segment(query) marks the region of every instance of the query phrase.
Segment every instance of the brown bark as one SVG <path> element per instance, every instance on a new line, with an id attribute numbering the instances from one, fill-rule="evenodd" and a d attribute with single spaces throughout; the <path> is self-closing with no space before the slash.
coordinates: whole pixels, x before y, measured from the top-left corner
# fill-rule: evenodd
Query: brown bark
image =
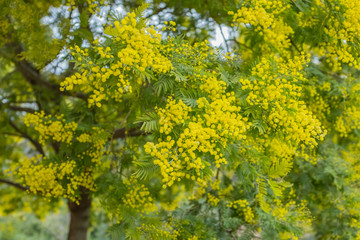
<path id="1" fill-rule="evenodd" d="M 86 240 L 87 238 L 87 233 L 89 225 L 91 205 L 91 199 L 88 193 L 88 191 L 82 189 L 81 200 L 79 200 L 79 204 L 77 204 L 69 200 L 68 202 L 68 206 L 70 213 L 70 223 L 69 227 L 68 240 Z"/>
<path id="2" fill-rule="evenodd" d="M 30 189 L 26 187 L 25 187 L 22 185 L 18 183 L 12 182 L 12 181 L 0 178 L 0 183 L 4 183 L 17 188 L 21 190 L 26 191 Z"/>
<path id="3" fill-rule="evenodd" d="M 138 128 L 133 128 L 129 129 L 121 128 L 123 129 L 118 129 L 114 131 L 113 135 L 109 138 L 109 140 L 114 139 L 130 137 L 134 137 L 143 135 L 147 135 L 148 134 L 142 131 Z"/>

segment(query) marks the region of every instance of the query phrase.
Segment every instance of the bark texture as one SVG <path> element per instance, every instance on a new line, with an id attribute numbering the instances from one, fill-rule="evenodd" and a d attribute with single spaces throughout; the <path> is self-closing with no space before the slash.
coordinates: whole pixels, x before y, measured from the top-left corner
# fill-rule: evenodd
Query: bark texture
<path id="1" fill-rule="evenodd" d="M 89 195 L 86 190 L 83 190 L 81 195 L 81 199 L 78 204 L 74 203 L 75 202 L 68 201 L 68 205 L 70 213 L 70 223 L 68 236 L 68 240 L 86 240 L 87 238 L 87 233 L 89 225 L 91 206 L 91 199 Z"/>

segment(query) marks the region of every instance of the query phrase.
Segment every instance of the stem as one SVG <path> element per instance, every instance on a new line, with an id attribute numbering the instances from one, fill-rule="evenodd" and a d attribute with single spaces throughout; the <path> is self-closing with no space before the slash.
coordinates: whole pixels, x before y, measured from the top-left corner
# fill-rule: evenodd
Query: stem
<path id="1" fill-rule="evenodd" d="M 227 42 L 227 38 L 226 40 L 225 36 L 223 32 L 223 30 L 220 23 L 219 26 L 220 32 L 224 41 L 226 48 L 227 52 L 231 51 L 230 50 L 229 46 Z"/>
<path id="2" fill-rule="evenodd" d="M 4 179 L 0 179 L 0 183 L 4 183 L 17 188 L 24 191 L 30 190 L 28 188 L 23 186 L 20 184 Z"/>
<path id="3" fill-rule="evenodd" d="M 11 127 L 17 132 L 24 138 L 30 141 L 32 144 L 40 154 L 44 156 L 45 154 L 43 149 L 40 143 L 36 141 L 32 138 L 25 132 L 21 130 L 9 119 L 8 121 Z"/>

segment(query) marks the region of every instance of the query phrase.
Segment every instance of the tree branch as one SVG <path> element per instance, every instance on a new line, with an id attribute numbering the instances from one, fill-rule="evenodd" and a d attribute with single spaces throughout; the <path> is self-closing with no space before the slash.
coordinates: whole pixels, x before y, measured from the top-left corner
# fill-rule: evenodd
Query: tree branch
<path id="1" fill-rule="evenodd" d="M 290 40 L 291 45 L 295 48 L 298 53 L 301 54 L 301 52 L 297 45 L 295 43 L 292 38 L 289 38 Z"/>
<path id="2" fill-rule="evenodd" d="M 87 96 L 83 93 L 79 92 L 74 94 L 72 94 L 69 92 L 64 91 L 60 91 L 60 86 L 56 84 L 44 80 L 40 74 L 31 64 L 24 60 L 20 61 L 16 61 L 15 63 L 16 67 L 24 77 L 26 81 L 27 81 L 32 85 L 36 85 L 44 87 L 57 93 L 63 95 L 76 97 L 84 100 L 87 101 Z"/>
<path id="3" fill-rule="evenodd" d="M 227 38 L 226 40 L 223 30 L 221 26 L 221 24 L 218 24 L 220 31 L 221 34 L 225 44 L 227 52 L 231 51 L 230 50 L 229 46 L 227 42 Z"/>
<path id="4" fill-rule="evenodd" d="M 51 82 L 44 80 L 40 73 L 32 64 L 25 60 L 17 60 L 16 58 L 12 57 L 11 56 L 0 49 L 0 54 L 15 64 L 17 70 L 20 72 L 27 82 L 34 86 L 40 86 L 62 95 L 76 97 L 82 99 L 87 102 L 87 97 L 85 93 L 80 92 L 73 94 L 69 92 L 64 91 L 60 91 L 60 86 Z M 19 48 L 15 53 L 19 54 L 23 51 Z"/>
<path id="5" fill-rule="evenodd" d="M 34 113 L 37 111 L 31 108 L 24 107 L 18 106 L 10 105 L 7 107 L 11 110 L 16 111 L 21 111 L 30 113 Z"/>
<path id="6" fill-rule="evenodd" d="M 30 189 L 26 187 L 25 187 L 18 183 L 13 182 L 5 179 L 0 178 L 0 183 L 4 183 L 17 188 L 21 190 L 26 191 Z"/>
<path id="7" fill-rule="evenodd" d="M 25 112 L 32 113 L 36 112 L 36 110 L 31 108 L 18 106 L 14 105 L 10 105 L 6 103 L 2 103 L 0 99 L 0 109 L 3 105 L 4 106 L 8 109 L 12 110 L 13 111 L 21 111 Z"/>
<path id="8" fill-rule="evenodd" d="M 2 134 L 3 134 L 16 137 L 20 137 L 21 139 L 22 136 L 18 134 L 14 133 L 6 132 L 2 132 Z"/>
<path id="9" fill-rule="evenodd" d="M 9 119 L 9 121 L 8 121 L 10 125 L 16 132 L 20 133 L 22 137 L 28 139 L 40 154 L 45 155 L 44 151 L 40 143 L 39 143 L 32 138 L 25 132 L 24 132 L 21 130 Z"/>
<path id="10" fill-rule="evenodd" d="M 115 130 L 112 136 L 109 140 L 112 139 L 124 138 L 129 137 L 134 137 L 138 136 L 147 135 L 148 133 L 142 131 L 137 128 L 133 128 L 129 129 L 121 128 L 123 129 L 119 129 Z"/>

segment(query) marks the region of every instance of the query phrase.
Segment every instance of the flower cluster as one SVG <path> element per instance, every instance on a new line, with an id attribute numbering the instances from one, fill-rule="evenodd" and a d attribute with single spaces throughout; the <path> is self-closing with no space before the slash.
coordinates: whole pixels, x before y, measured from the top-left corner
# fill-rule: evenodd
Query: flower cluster
<path id="1" fill-rule="evenodd" d="M 298 204 L 297 205 L 295 201 L 290 201 L 285 204 L 281 203 L 283 202 L 276 198 L 272 204 L 273 209 L 271 214 L 276 218 L 281 221 L 289 221 L 289 217 L 290 218 L 296 223 L 296 225 L 303 227 L 307 227 L 311 226 L 312 222 L 312 218 L 308 216 L 310 216 L 310 212 L 308 208 L 307 207 L 307 201 L 303 200 Z M 291 233 L 287 233 L 285 232 L 284 231 L 283 236 L 285 236 L 289 234 L 291 235 Z M 290 239 L 288 238 L 283 238 L 286 239 Z"/>
<path id="2" fill-rule="evenodd" d="M 327 98 L 321 95 L 322 91 L 325 95 L 329 93 L 331 89 L 331 87 L 330 83 L 326 82 L 325 81 L 322 85 L 316 84 L 305 87 L 305 91 L 309 93 L 308 94 L 305 98 L 305 100 L 309 109 L 321 122 L 322 124 L 325 128 L 329 128 L 330 126 L 329 118 L 330 110 L 330 106 Z"/>
<path id="3" fill-rule="evenodd" d="M 154 201 L 154 199 L 152 198 L 148 189 L 145 185 L 138 183 L 136 179 L 130 178 L 129 180 L 124 182 L 127 187 L 127 191 L 128 190 L 123 199 L 123 203 L 127 206 L 139 212 L 145 213 L 156 211 L 156 207 Z"/>
<path id="4" fill-rule="evenodd" d="M 160 133 L 163 133 L 168 134 L 172 131 L 175 126 L 186 123 L 184 122 L 189 119 L 189 113 L 191 110 L 191 108 L 187 106 L 180 99 L 177 103 L 175 99 L 169 97 L 167 101 L 167 105 L 164 109 L 160 108 L 156 108 L 158 114 L 160 118 L 159 120 L 159 124 L 161 125 L 160 129 Z"/>
<path id="5" fill-rule="evenodd" d="M 307 108 L 304 102 L 299 100 L 303 90 L 298 84 L 305 79 L 301 72 L 303 62 L 306 58 L 297 58 L 290 60 L 286 66 L 281 58 L 280 58 L 276 60 L 274 67 L 267 59 L 263 59 L 260 63 L 253 68 L 252 74 L 258 77 L 254 80 L 244 79 L 240 79 L 241 88 L 248 94 L 246 100 L 250 106 L 257 106 L 263 109 L 266 120 L 270 130 L 278 133 L 282 132 L 287 140 L 291 140 L 297 144 L 304 144 L 303 147 L 308 146 L 313 147 L 317 146 L 317 140 L 322 140 L 326 132 L 322 128 L 319 120 Z M 265 137 L 267 136 L 268 132 L 265 132 Z M 275 66 L 276 72 L 273 71 Z"/>
<path id="6" fill-rule="evenodd" d="M 346 181 L 351 182 L 358 183 L 360 180 L 360 166 L 359 162 L 360 152 L 360 142 L 355 142 L 357 143 L 350 144 L 349 149 L 348 151 L 342 151 L 341 155 L 344 161 L 343 164 L 345 168 L 349 168 L 352 169 L 348 172 L 350 173 Z M 360 224 L 359 227 L 360 229 Z"/>
<path id="7" fill-rule="evenodd" d="M 360 17 L 358 13 L 360 12 L 360 7 L 357 0 L 331 0 L 328 5 L 323 1 L 314 1 L 315 6 L 310 9 L 310 14 L 305 14 L 301 12 L 298 14 L 299 24 L 302 28 L 310 27 L 313 28 L 323 22 L 323 18 L 326 17 L 327 27 L 323 29 L 324 38 L 326 38 L 326 42 L 321 42 L 317 52 L 320 56 L 326 56 L 326 63 L 335 70 L 341 70 L 343 65 L 353 66 L 358 69 L 360 68 L 359 53 L 355 44 L 358 40 L 358 30 L 360 26 Z M 339 13 L 343 17 L 339 18 Z"/>
<path id="8" fill-rule="evenodd" d="M 87 10 L 92 14 L 99 13 L 100 11 L 99 6 L 104 5 L 105 1 L 106 0 L 87 0 L 83 2 L 85 2 L 87 3 Z M 77 9 L 76 8 L 77 3 L 76 5 L 77 0 L 66 0 L 66 4 L 65 5 L 69 7 L 68 9 L 69 11 Z M 80 3 L 81 5 L 82 3 L 82 2 Z"/>
<path id="9" fill-rule="evenodd" d="M 245 133 L 249 127 L 247 120 L 240 113 L 240 107 L 236 105 L 236 99 L 233 92 L 226 93 L 224 85 L 225 83 L 213 77 L 208 77 L 203 83 L 201 89 L 208 94 L 208 98 L 202 97 L 197 100 L 198 105 L 196 109 L 197 114 L 192 114 L 192 110 L 180 101 L 176 105 L 174 100 L 168 100 L 166 108 L 157 110 L 160 115 L 160 132 L 165 134 L 164 138 L 160 138 L 157 144 L 149 141 L 145 146 L 145 151 L 155 158 L 154 163 L 160 166 L 163 182 L 170 187 L 176 180 L 179 181 L 184 177 L 188 179 L 196 180 L 201 186 L 203 183 L 201 178 L 202 171 L 209 163 L 203 160 L 201 156 L 208 156 L 215 164 L 219 168 L 221 164 L 227 163 L 222 151 L 228 144 L 245 139 L 246 137 Z M 176 139 L 172 133 L 174 123 L 183 123 L 183 127 Z M 184 122 L 184 118 L 189 120 Z M 186 107 L 186 111 L 182 110 Z"/>
<path id="10" fill-rule="evenodd" d="M 47 115 L 43 112 L 37 112 L 33 114 L 27 114 L 24 119 L 25 125 L 29 127 L 32 125 L 34 129 L 39 133 L 39 143 L 45 144 L 45 141 L 50 139 L 54 141 L 71 145 L 74 143 L 80 143 L 87 146 L 82 154 L 77 156 L 80 159 L 84 159 L 86 156 L 91 158 L 91 161 L 96 164 L 100 165 L 100 158 L 103 154 L 105 145 L 108 139 L 108 133 L 104 129 L 97 127 L 92 127 L 91 133 L 79 133 L 77 128 L 78 124 L 74 122 L 70 122 L 66 123 L 63 115 L 55 115 L 57 116 Z"/>
<path id="11" fill-rule="evenodd" d="M 247 24 L 251 25 L 256 33 L 263 37 L 265 43 L 273 46 L 280 50 L 282 49 L 286 49 L 291 45 L 289 38 L 290 35 L 293 34 L 293 29 L 285 23 L 280 14 L 285 10 L 291 6 L 283 1 L 271 1 L 258 0 L 254 1 L 244 1 L 244 6 L 238 9 L 236 13 L 232 12 L 232 11 L 228 13 L 233 16 L 233 21 L 236 25 L 241 27 Z M 264 50 L 269 52 L 270 48 L 264 45 Z M 250 3 L 248 7 L 246 6 Z"/>
<path id="12" fill-rule="evenodd" d="M 93 46 L 84 50 L 77 46 L 74 49 L 70 48 L 75 59 L 80 65 L 80 73 L 76 73 L 72 76 L 65 79 L 60 85 L 60 91 L 72 90 L 76 84 L 79 86 L 80 90 L 86 93 L 90 93 L 88 100 L 88 107 L 96 106 L 102 108 L 102 102 L 107 102 L 111 99 L 121 103 L 124 94 L 133 92 L 133 88 L 143 83 L 139 76 L 147 71 L 157 74 L 169 72 L 173 68 L 171 63 L 161 52 L 160 46 L 161 34 L 153 27 L 145 27 L 142 23 L 137 21 L 137 17 L 133 11 L 120 21 L 115 21 L 113 25 L 109 26 L 105 29 L 105 33 L 113 40 L 105 49 L 98 40 L 94 41 Z"/>
<path id="13" fill-rule="evenodd" d="M 189 65 L 195 68 L 204 64 L 204 59 L 206 59 L 210 53 L 209 41 L 197 42 L 192 45 L 188 42 L 180 42 L 180 43 L 173 38 L 168 38 L 166 42 L 163 43 L 160 47 L 162 53 L 170 58 L 174 66 L 179 65 Z M 194 77 L 190 74 L 186 77 L 190 79 Z"/>
<path id="14" fill-rule="evenodd" d="M 171 239 L 175 240 L 178 239 L 179 234 L 178 230 L 174 229 L 170 226 L 166 226 L 168 227 L 164 229 L 160 228 L 159 227 L 152 224 L 142 224 L 141 226 L 137 228 L 140 231 L 145 235 L 150 237 L 152 239 L 167 239 L 171 240 Z"/>
<path id="15" fill-rule="evenodd" d="M 82 152 L 72 155 L 71 159 L 64 154 L 62 159 L 66 159 L 66 162 L 56 163 L 47 163 L 47 158 L 43 157 L 41 161 L 37 162 L 37 160 L 33 158 L 29 160 L 26 159 L 20 163 L 18 172 L 17 174 L 22 177 L 25 185 L 29 186 L 30 191 L 48 197 L 66 197 L 76 202 L 76 193 L 80 186 L 94 191 L 94 175 L 93 166 L 97 166 L 101 165 L 101 158 L 104 153 L 104 147 L 108 139 L 108 134 L 105 130 L 98 127 L 93 127 L 89 133 L 82 132 L 77 128 L 78 124 L 74 122 L 65 122 L 64 115 L 45 115 L 43 111 L 32 114 L 27 114 L 24 118 L 25 125 L 29 127 L 32 125 L 35 130 L 39 133 L 39 143 L 44 144 L 46 140 L 51 140 L 76 148 L 82 149 Z M 88 162 L 90 166 L 83 169 L 77 168 L 80 163 Z"/>
<path id="16" fill-rule="evenodd" d="M 90 171 L 84 171 L 79 174 L 76 174 L 77 170 L 76 161 L 68 161 L 60 163 L 43 163 L 46 161 L 46 157 L 42 157 L 42 161 L 34 157 L 29 159 L 27 157 L 20 162 L 19 168 L 16 173 L 25 185 L 29 186 L 29 191 L 33 193 L 40 194 L 46 197 L 52 197 L 56 198 L 61 197 L 66 197 L 73 201 L 77 201 L 76 194 L 80 187 L 84 187 L 90 190 L 94 191 L 94 180 Z"/>
<path id="17" fill-rule="evenodd" d="M 244 216 L 245 221 L 249 223 L 253 223 L 255 222 L 254 218 L 254 214 L 250 206 L 249 207 L 249 202 L 246 200 L 241 200 L 241 199 L 229 203 L 228 202 L 227 207 L 232 208 L 243 214 Z"/>
<path id="18" fill-rule="evenodd" d="M 338 88 L 340 90 L 339 93 L 340 96 L 334 96 L 338 97 L 338 101 L 334 101 L 332 104 L 336 106 L 342 110 L 336 119 L 334 123 L 335 131 L 339 133 L 340 137 L 347 137 L 353 135 L 356 131 L 360 129 L 360 95 L 359 97 L 360 89 L 360 85 L 357 79 L 350 76 L 346 80 L 347 87 L 343 86 Z"/>
<path id="19" fill-rule="evenodd" d="M 305 102 L 301 99 L 304 94 L 304 90 L 301 86 L 306 80 L 304 74 L 303 67 L 307 61 L 307 56 L 298 56 L 286 61 L 281 58 L 276 58 L 271 61 L 264 57 L 252 70 L 252 78 L 240 78 L 240 84 L 243 96 L 247 98 L 244 104 L 252 114 L 252 118 L 248 121 L 252 122 L 252 127 L 260 134 L 248 136 L 243 143 L 244 148 L 239 150 L 250 163 L 262 167 L 258 170 L 266 177 L 263 179 L 257 178 L 258 190 L 257 198 L 261 209 L 269 213 L 271 209 L 269 203 L 265 200 L 264 196 L 268 196 L 271 191 L 275 198 L 281 197 L 286 185 L 283 185 L 277 180 L 285 177 L 289 173 L 292 168 L 295 156 L 302 157 L 316 163 L 316 157 L 315 160 L 309 157 L 320 141 L 322 141 L 326 133 L 319 121 L 308 108 Z M 329 86 L 325 85 L 323 90 L 327 90 Z"/>
<path id="20" fill-rule="evenodd" d="M 101 158 L 105 152 L 104 147 L 108 140 L 108 135 L 109 135 L 104 129 L 97 127 L 92 127 L 91 129 L 91 133 L 83 133 L 76 137 L 77 141 L 80 143 L 86 144 L 87 146 L 86 150 L 81 155 L 77 156 L 81 159 L 83 159 L 87 156 L 92 160 L 90 161 L 96 165 L 101 165 Z"/>
<path id="21" fill-rule="evenodd" d="M 215 196 L 210 193 L 208 193 L 207 196 L 207 201 L 211 204 L 209 205 L 216 206 L 217 206 L 220 200 L 219 198 Z"/>
<path id="22" fill-rule="evenodd" d="M 115 21 L 114 24 L 115 28 L 108 28 L 105 32 L 114 38 L 114 43 L 125 44 L 127 46 L 116 53 L 119 59 L 120 68 L 128 66 L 133 67 L 141 72 L 144 72 L 146 68 L 151 67 L 156 73 L 165 73 L 172 69 L 172 65 L 170 61 L 159 53 L 159 47 L 161 39 L 161 34 L 155 30 L 153 26 L 148 28 L 137 29 L 136 26 L 137 23 L 135 13 L 129 13 L 121 22 Z"/>
<path id="23" fill-rule="evenodd" d="M 359 107 L 355 106 L 350 106 L 344 110 L 344 114 L 343 115 L 338 117 L 336 121 L 336 128 L 337 132 L 339 132 L 341 137 L 347 137 L 349 133 L 355 130 L 356 129 L 360 129 L 360 111 Z"/>
<path id="24" fill-rule="evenodd" d="M 221 143 L 224 148 L 229 142 L 238 141 L 246 138 L 246 135 L 244 134 L 249 127 L 248 118 L 242 116 L 240 107 L 236 105 L 236 99 L 233 92 L 225 93 L 219 98 L 213 101 L 209 102 L 204 98 L 198 99 L 198 107 L 201 109 L 206 110 L 202 117 L 202 119 L 197 120 L 204 124 L 209 130 L 210 137 Z M 212 131 L 215 131 L 215 134 L 212 134 Z M 209 151 L 211 153 L 210 148 Z"/>
<path id="25" fill-rule="evenodd" d="M 290 232 L 281 232 L 279 235 L 280 239 L 283 240 L 298 240 L 299 238 L 297 236 Z"/>
<path id="26" fill-rule="evenodd" d="M 45 141 L 50 139 L 57 142 L 64 142 L 70 144 L 72 142 L 75 130 L 77 129 L 77 123 L 71 122 L 66 123 L 63 115 L 56 115 L 58 116 L 47 115 L 46 117 L 44 112 L 37 112 L 33 114 L 27 114 L 24 118 L 24 123 L 28 128 L 32 124 L 34 128 L 39 134 L 39 141 L 41 144 L 45 144 Z"/>
<path id="27" fill-rule="evenodd" d="M 205 76 L 201 79 L 203 82 L 199 89 L 205 92 L 209 94 L 208 95 L 211 100 L 220 99 L 222 94 L 225 92 L 226 87 L 226 83 L 223 81 L 218 81 L 215 76 L 212 76 L 208 77 Z"/>

